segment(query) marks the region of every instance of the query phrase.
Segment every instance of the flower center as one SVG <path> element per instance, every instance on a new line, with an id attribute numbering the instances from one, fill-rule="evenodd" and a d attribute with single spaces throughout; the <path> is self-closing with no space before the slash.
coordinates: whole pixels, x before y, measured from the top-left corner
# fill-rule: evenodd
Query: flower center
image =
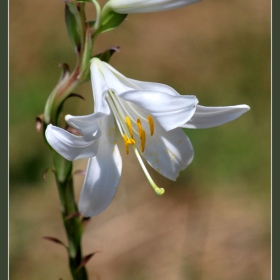
<path id="1" fill-rule="evenodd" d="M 146 140 L 146 132 L 142 125 L 140 118 L 133 118 L 126 107 L 123 103 L 116 95 L 113 91 L 109 91 L 106 99 L 113 113 L 120 132 L 123 138 L 124 143 L 126 148 L 126 153 L 129 154 L 129 145 L 133 146 L 137 143 L 134 137 L 134 133 L 139 136 L 139 144 L 141 152 L 144 152 L 145 148 Z M 152 115 L 148 115 L 148 118 L 141 116 L 141 119 L 148 123 L 150 131 L 150 136 L 154 135 L 154 123 Z M 131 108 L 138 116 L 139 114 L 135 109 L 131 107 Z"/>
<path id="2" fill-rule="evenodd" d="M 129 112 L 122 102 L 113 91 L 109 90 L 105 98 L 109 105 L 113 113 L 118 127 L 121 134 L 123 138 L 124 144 L 125 144 L 126 154 L 129 154 L 129 146 L 131 146 L 147 178 L 157 195 L 161 195 L 166 191 L 162 188 L 160 188 L 155 184 L 147 170 L 145 165 L 136 146 L 136 141 L 134 137 L 134 133 L 139 136 L 139 142 L 141 152 L 143 153 L 145 149 L 146 139 L 146 132 L 142 125 L 140 118 L 134 119 Z M 153 117 L 149 114 L 147 118 L 141 117 L 142 119 L 148 123 L 150 131 L 150 136 L 153 136 L 154 132 L 154 124 Z M 141 115 L 132 107 L 131 108 L 137 115 Z M 137 130 L 134 128 L 137 127 Z"/>

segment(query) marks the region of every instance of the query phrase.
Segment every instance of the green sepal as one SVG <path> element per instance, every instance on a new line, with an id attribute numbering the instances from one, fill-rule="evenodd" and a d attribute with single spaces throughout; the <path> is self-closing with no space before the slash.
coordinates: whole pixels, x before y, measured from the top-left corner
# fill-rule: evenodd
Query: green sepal
<path id="1" fill-rule="evenodd" d="M 77 30 L 77 23 L 74 14 L 71 12 L 69 7 L 67 3 L 65 6 L 65 20 L 69 37 L 74 46 L 76 51 L 78 52 L 79 49 L 81 44 L 80 37 Z M 72 10 L 74 8 L 73 6 Z M 77 9 L 76 6 L 75 8 Z"/>

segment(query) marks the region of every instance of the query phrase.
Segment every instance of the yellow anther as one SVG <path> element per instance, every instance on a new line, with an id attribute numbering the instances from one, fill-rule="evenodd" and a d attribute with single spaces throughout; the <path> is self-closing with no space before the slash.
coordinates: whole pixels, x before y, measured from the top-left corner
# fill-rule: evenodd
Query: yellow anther
<path id="1" fill-rule="evenodd" d="M 152 136 L 154 133 L 154 124 L 153 117 L 150 115 L 148 115 L 148 120 L 150 128 L 150 135 Z"/>
<path id="2" fill-rule="evenodd" d="M 139 137 L 141 138 L 143 128 L 142 130 L 142 127 L 141 120 L 139 118 L 137 119 L 138 133 Z"/>
<path id="3" fill-rule="evenodd" d="M 129 145 L 134 145 L 136 142 L 134 139 L 130 138 L 127 137 L 126 134 L 123 134 L 123 138 L 126 150 L 126 154 L 129 154 Z"/>
<path id="4" fill-rule="evenodd" d="M 142 130 L 140 138 L 141 143 L 140 148 L 141 148 L 141 152 L 144 152 L 146 139 L 146 134 L 145 130 Z"/>
<path id="5" fill-rule="evenodd" d="M 130 118 L 129 118 L 127 115 L 125 119 L 126 119 L 127 126 L 128 126 L 131 138 L 133 139 L 133 130 Z"/>
<path id="6" fill-rule="evenodd" d="M 128 138 L 127 137 L 124 133 L 123 136 L 123 138 L 126 150 L 126 154 L 130 154 L 129 153 Z"/>
<path id="7" fill-rule="evenodd" d="M 127 142 L 129 145 L 134 145 L 136 142 L 134 139 L 130 138 L 129 139 L 128 137 Z"/>

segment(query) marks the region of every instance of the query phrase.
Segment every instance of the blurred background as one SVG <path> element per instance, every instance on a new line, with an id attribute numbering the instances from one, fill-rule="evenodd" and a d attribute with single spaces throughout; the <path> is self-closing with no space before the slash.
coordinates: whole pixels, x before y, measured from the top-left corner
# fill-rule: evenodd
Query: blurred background
<path id="1" fill-rule="evenodd" d="M 117 194 L 111 205 L 101 214 L 91 219 L 87 226 L 83 240 L 84 255 L 97 252 L 87 265 L 90 279 L 121 280 L 184 280 L 259 280 L 270 279 L 270 49 L 270 0 L 229 1 L 219 0 L 206 0 L 177 10 L 149 14 L 129 15 L 120 27 L 99 37 L 93 53 L 98 53 L 112 46 L 121 46 L 121 51 L 113 56 L 111 63 L 115 68 L 130 78 L 168 84 L 182 94 L 196 95 L 202 106 L 221 106 L 241 104 L 248 104 L 252 109 L 236 121 L 211 129 L 186 131 L 195 149 L 195 159 L 187 169 L 181 172 L 177 182 L 171 182 L 149 169 L 156 183 L 165 188 L 166 194 L 159 198 L 155 195 L 133 154 L 127 156 L 120 138 L 120 148 L 123 155 L 123 173 Z M 35 117 L 42 113 L 48 96 L 60 76 L 59 62 L 68 62 L 73 69 L 75 62 L 75 57 L 64 23 L 64 4 L 59 0 L 37 1 L 10 0 L 10 173 L 10 280 L 70 279 L 65 248 L 43 239 L 42 236 L 52 236 L 66 242 L 66 238 L 62 224 L 57 190 L 52 173 L 48 173 L 46 182 L 41 178 L 44 168 L 52 166 L 51 155 L 44 143 L 42 133 L 37 133 L 35 126 Z M 67 101 L 65 111 L 74 115 L 91 113 L 93 106 L 91 88 L 88 82 L 77 89 L 77 93 L 82 94 L 86 100 L 74 99 Z M 83 177 L 76 175 L 75 180 L 77 200 L 81 189 Z M 74 163 L 74 169 L 86 169 L 86 161 L 80 160 Z M 88 5 L 88 19 L 95 19 L 94 5 Z"/>

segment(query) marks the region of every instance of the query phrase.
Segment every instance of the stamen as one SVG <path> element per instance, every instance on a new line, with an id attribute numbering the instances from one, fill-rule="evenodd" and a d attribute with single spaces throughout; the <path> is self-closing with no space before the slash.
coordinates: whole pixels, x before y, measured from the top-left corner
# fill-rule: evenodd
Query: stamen
<path id="1" fill-rule="evenodd" d="M 145 148 L 146 137 L 146 133 L 145 130 L 142 130 L 142 132 L 140 136 L 141 146 L 140 144 L 141 152 L 144 152 Z"/>
<path id="2" fill-rule="evenodd" d="M 127 126 L 128 126 L 131 138 L 133 139 L 133 130 L 130 118 L 129 118 L 127 115 L 125 119 L 126 119 Z"/>
<path id="3" fill-rule="evenodd" d="M 126 134 L 123 134 L 123 138 L 126 149 L 126 154 L 129 154 L 129 145 L 134 145 L 136 142 L 134 139 L 130 138 L 127 137 Z"/>
<path id="4" fill-rule="evenodd" d="M 157 195 L 160 196 L 163 194 L 164 194 L 165 190 L 162 188 L 160 188 L 155 184 L 147 170 L 140 155 L 138 151 L 134 146 L 133 149 L 134 147 L 134 151 L 145 174 L 149 182 Z"/>
<path id="5" fill-rule="evenodd" d="M 148 115 L 148 120 L 150 128 L 150 135 L 152 136 L 154 133 L 154 124 L 153 117 L 150 115 Z"/>
<path id="6" fill-rule="evenodd" d="M 134 139 L 130 138 L 129 139 L 128 137 L 127 142 L 129 145 L 134 145 L 136 142 Z"/>
<path id="7" fill-rule="evenodd" d="M 138 132 L 139 137 L 141 138 L 142 132 L 142 127 L 141 120 L 138 118 L 137 120 Z"/>
<path id="8" fill-rule="evenodd" d="M 126 154 L 129 154 L 129 149 L 127 136 L 124 134 L 123 133 L 123 138 L 126 150 Z"/>

